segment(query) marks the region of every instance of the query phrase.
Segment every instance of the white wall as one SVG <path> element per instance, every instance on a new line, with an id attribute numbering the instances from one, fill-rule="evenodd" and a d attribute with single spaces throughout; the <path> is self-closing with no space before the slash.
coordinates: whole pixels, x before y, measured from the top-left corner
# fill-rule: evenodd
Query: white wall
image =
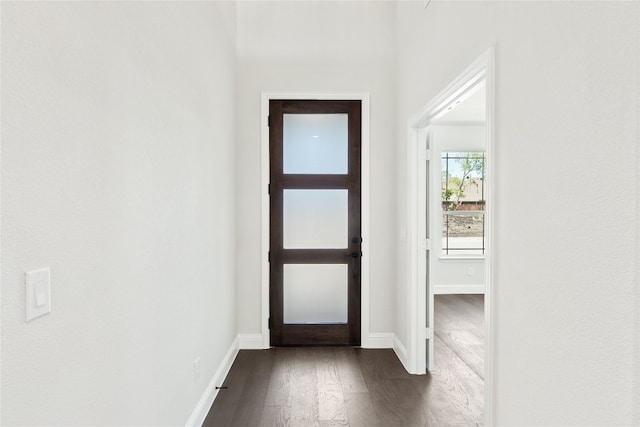
<path id="1" fill-rule="evenodd" d="M 430 126 L 431 134 L 431 148 L 434 152 L 435 159 L 439 159 L 442 152 L 451 151 L 473 151 L 482 152 L 486 151 L 487 144 L 486 137 L 486 126 L 483 124 L 465 124 L 455 125 L 457 124 L 441 125 L 436 124 Z M 439 166 L 439 161 L 435 161 Z"/>
<path id="2" fill-rule="evenodd" d="M 221 3 L 149 2 L 49 2 L 2 3 L 2 424 L 13 425 L 184 425 L 236 337 L 234 170 L 234 8 Z M 24 273 L 45 266 L 51 266 L 53 312 L 25 324 Z M 200 356 L 201 379 L 194 384 L 193 361 Z"/>
<path id="3" fill-rule="evenodd" d="M 406 121 L 490 45 L 495 44 L 497 68 L 495 235 L 495 422 L 500 425 L 639 425 L 639 341 L 638 118 L 639 2 L 432 2 L 427 9 L 419 2 L 242 2 L 231 8 L 218 2 L 2 3 L 2 421 L 5 425 L 184 424 L 238 332 L 260 333 L 260 91 L 369 91 L 371 95 L 371 332 L 394 332 L 406 345 L 406 249 L 404 245 Z M 46 265 L 52 267 L 53 313 L 25 325 L 23 272 Z M 533 161 L 541 172 L 537 177 L 521 175 L 522 163 Z M 193 359 L 201 356 L 201 380 L 193 383 Z M 523 195 L 538 202 L 527 210 L 520 209 Z M 234 297 L 237 259 L 238 305 Z M 238 62 L 234 70 L 236 33 Z"/>
<path id="4" fill-rule="evenodd" d="M 405 218 L 406 199 L 403 166 L 406 150 L 405 122 L 492 44 L 496 50 L 495 188 L 494 199 L 495 226 L 493 283 L 494 311 L 494 425 L 636 425 L 640 424 L 639 377 L 639 232 L 638 228 L 639 196 L 639 36 L 640 2 L 432 2 L 426 10 L 420 2 L 397 2 L 398 109 L 399 220 Z M 405 289 L 399 290 L 397 334 L 406 341 Z M 406 250 L 403 245 L 398 252 L 398 266 L 405 265 Z M 398 283 L 407 283 L 403 269 L 398 268 Z M 538 175 L 521 172 L 534 165 Z"/>
<path id="5" fill-rule="evenodd" d="M 237 77 L 237 174 L 238 196 L 237 203 L 239 330 L 240 334 L 257 334 L 261 333 L 260 248 L 260 199 L 260 103 L 262 91 L 301 92 L 370 92 L 371 108 L 371 228 L 370 332 L 390 333 L 394 330 L 395 254 L 395 124 L 393 2 L 269 2 L 238 2 L 237 7 L 238 60 Z"/>

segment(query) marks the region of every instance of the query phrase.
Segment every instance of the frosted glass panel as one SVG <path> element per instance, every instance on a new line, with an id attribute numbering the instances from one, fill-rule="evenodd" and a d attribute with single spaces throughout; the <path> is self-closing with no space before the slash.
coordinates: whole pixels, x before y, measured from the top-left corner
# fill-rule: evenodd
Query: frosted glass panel
<path id="1" fill-rule="evenodd" d="M 305 249 L 328 248 L 338 249 L 347 248 L 348 240 L 348 190 L 283 190 L 283 246 L 287 249 Z"/>
<path id="2" fill-rule="evenodd" d="M 348 295 L 347 286 L 348 272 L 346 264 L 284 264 L 284 324 L 310 324 L 347 323 L 347 305 Z"/>
<path id="3" fill-rule="evenodd" d="M 283 114 L 283 173 L 288 174 L 348 174 L 348 114 Z"/>

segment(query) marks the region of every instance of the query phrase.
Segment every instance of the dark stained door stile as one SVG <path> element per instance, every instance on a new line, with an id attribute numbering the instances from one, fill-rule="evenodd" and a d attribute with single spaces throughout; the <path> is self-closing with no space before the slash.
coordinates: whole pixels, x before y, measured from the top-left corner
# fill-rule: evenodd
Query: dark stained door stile
<path id="1" fill-rule="evenodd" d="M 361 263 L 361 101 L 271 100 L 269 113 L 270 169 L 270 332 L 271 346 L 330 345 L 360 345 Z M 283 174 L 283 114 L 348 114 L 348 173 L 344 175 Z M 285 189 L 348 189 L 348 245 L 346 249 L 283 249 L 283 193 Z M 348 274 L 347 324 L 284 324 L 283 277 L 284 264 L 347 264 Z"/>

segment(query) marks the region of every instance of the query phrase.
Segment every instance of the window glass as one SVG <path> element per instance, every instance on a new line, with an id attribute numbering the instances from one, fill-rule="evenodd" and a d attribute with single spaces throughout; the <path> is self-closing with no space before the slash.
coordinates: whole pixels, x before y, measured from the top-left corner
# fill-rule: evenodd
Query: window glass
<path id="1" fill-rule="evenodd" d="M 284 302 L 284 324 L 345 324 L 348 320 L 348 266 L 344 264 L 284 264 L 283 298 Z"/>
<path id="2" fill-rule="evenodd" d="M 283 114 L 283 173 L 288 174 L 348 174 L 348 114 Z"/>
<path id="3" fill-rule="evenodd" d="M 285 189 L 283 193 L 283 247 L 287 249 L 347 248 L 348 242 L 348 190 L 340 189 L 333 190 L 329 189 Z"/>
<path id="4" fill-rule="evenodd" d="M 442 223 L 442 254 L 447 255 L 483 255 L 485 250 L 484 220 L 485 216 L 485 153 L 479 152 L 443 152 L 441 159 L 442 183 L 441 187 Z"/>

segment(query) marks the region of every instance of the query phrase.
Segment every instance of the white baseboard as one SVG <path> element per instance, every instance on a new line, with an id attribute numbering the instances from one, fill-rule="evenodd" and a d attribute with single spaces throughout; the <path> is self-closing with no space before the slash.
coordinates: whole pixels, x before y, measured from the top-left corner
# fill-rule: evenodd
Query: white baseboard
<path id="1" fill-rule="evenodd" d="M 408 353 L 406 348 L 394 333 L 393 338 L 393 349 L 395 353 L 401 362 L 407 372 L 411 373 L 412 371 L 409 362 Z"/>
<path id="2" fill-rule="evenodd" d="M 269 348 L 264 345 L 264 339 L 262 334 L 238 334 L 239 346 L 239 350 L 253 350 L 264 349 Z"/>
<path id="3" fill-rule="evenodd" d="M 195 408 L 192 414 L 186 424 L 187 427 L 201 427 L 218 393 L 217 387 L 223 383 L 239 351 L 238 344 L 238 338 L 236 337 L 232 343 L 224 358 Z"/>
<path id="4" fill-rule="evenodd" d="M 394 338 L 394 333 L 369 333 L 365 340 L 362 343 L 362 348 L 378 349 L 387 348 L 393 348 Z"/>
<path id="5" fill-rule="evenodd" d="M 449 284 L 445 285 L 434 285 L 434 295 L 447 294 L 485 294 L 485 284 L 462 284 L 458 285 L 454 284 Z"/>

